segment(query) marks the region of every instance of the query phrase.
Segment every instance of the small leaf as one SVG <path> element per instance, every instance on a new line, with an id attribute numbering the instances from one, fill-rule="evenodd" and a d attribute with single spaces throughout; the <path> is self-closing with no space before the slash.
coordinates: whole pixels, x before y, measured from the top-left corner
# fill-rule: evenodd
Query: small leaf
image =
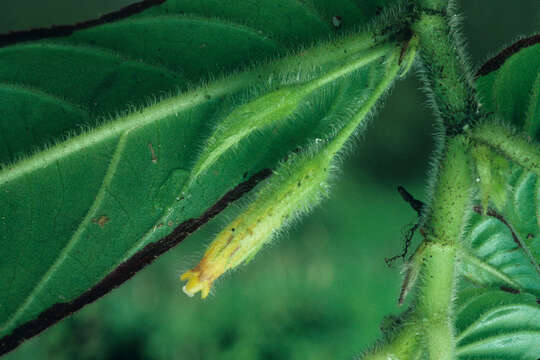
<path id="1" fill-rule="evenodd" d="M 462 257 L 459 268 L 465 278 L 476 286 L 511 289 L 520 292 L 528 292 L 540 298 L 540 231 L 539 224 L 540 186 L 537 175 L 533 172 L 525 171 L 518 166 L 513 165 L 506 175 L 506 206 L 499 211 L 481 209 L 482 215 L 474 214 L 471 219 L 461 251 Z"/>

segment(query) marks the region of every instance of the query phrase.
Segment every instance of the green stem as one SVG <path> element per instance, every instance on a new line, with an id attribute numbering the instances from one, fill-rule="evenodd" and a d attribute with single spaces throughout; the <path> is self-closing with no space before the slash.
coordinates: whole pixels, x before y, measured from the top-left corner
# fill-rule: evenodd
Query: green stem
<path id="1" fill-rule="evenodd" d="M 417 251 L 411 264 L 419 274 L 416 295 L 412 313 L 405 317 L 406 323 L 388 343 L 372 354 L 367 355 L 364 359 L 414 359 L 418 351 L 427 353 L 426 359 L 435 360 L 454 359 L 455 347 L 453 320 L 453 305 L 452 301 L 455 290 L 455 265 L 456 251 L 470 212 L 472 199 L 472 180 L 468 149 L 468 142 L 462 134 L 449 139 L 443 156 L 439 164 L 437 182 L 434 188 L 432 208 L 425 220 L 424 229 L 426 238 Z"/>
<path id="2" fill-rule="evenodd" d="M 417 0 L 419 16 L 412 26 L 413 32 L 418 36 L 420 43 L 419 55 L 424 69 L 424 82 L 430 93 L 434 108 L 444 127 L 447 137 L 445 141 L 441 159 L 436 170 L 436 178 L 430 211 L 425 220 L 426 239 L 422 251 L 417 254 L 420 266 L 416 308 L 417 321 L 425 342 L 425 350 L 429 359 L 453 359 L 455 351 L 454 331 L 452 318 L 455 277 L 455 246 L 461 239 L 471 205 L 471 192 L 472 178 L 467 151 L 468 142 L 461 133 L 470 125 L 476 123 L 483 115 L 480 111 L 470 74 L 451 24 L 448 0 Z"/>
<path id="3" fill-rule="evenodd" d="M 448 13 L 448 0 L 417 0 L 419 15 L 412 27 L 413 32 L 418 36 L 420 43 L 420 57 L 423 68 L 424 82 L 429 92 L 436 111 L 441 120 L 448 135 L 452 136 L 461 133 L 465 125 L 472 124 L 481 117 L 479 108 L 469 69 L 460 50 L 460 45 L 455 36 L 455 32 L 449 19 L 454 15 Z"/>
<path id="4" fill-rule="evenodd" d="M 419 337 L 416 335 L 418 331 L 416 323 L 411 322 L 406 324 L 402 327 L 399 330 L 392 338 L 389 342 L 381 346 L 378 346 L 374 352 L 368 353 L 363 356 L 361 360 L 383 360 L 394 359 L 398 360 L 405 359 L 417 359 L 420 352 L 419 345 Z"/>
<path id="5" fill-rule="evenodd" d="M 422 264 L 418 295 L 416 306 L 417 325 L 421 332 L 428 359 L 447 360 L 454 359 L 455 348 L 454 331 L 452 318 L 453 310 L 452 298 L 454 293 L 455 273 L 455 247 L 449 244 L 429 243 L 421 255 Z"/>
<path id="6" fill-rule="evenodd" d="M 418 274 L 416 297 L 410 314 L 406 317 L 408 322 L 388 344 L 366 358 L 411 359 L 421 351 L 425 359 L 450 360 L 455 358 L 455 337 L 452 300 L 455 292 L 456 265 L 456 249 L 459 245 L 472 205 L 472 179 L 469 150 L 469 139 L 461 133 L 485 115 L 480 112 L 470 74 L 451 26 L 448 0 L 417 0 L 416 14 L 412 29 L 419 41 L 419 56 L 424 69 L 423 80 L 430 93 L 434 108 L 441 121 L 446 133 L 440 158 L 436 166 L 429 211 L 424 216 L 423 226 L 425 239 L 415 254 L 411 264 L 413 272 Z"/>
<path id="7" fill-rule="evenodd" d="M 447 244 L 453 244 L 461 239 L 465 224 L 464 218 L 472 210 L 471 197 L 472 177 L 469 156 L 467 153 L 468 141 L 463 135 L 448 139 L 443 156 L 436 169 L 437 173 L 437 181 L 433 188 L 432 200 L 429 214 L 427 214 L 425 226 L 429 241 Z"/>
<path id="8" fill-rule="evenodd" d="M 430 212 L 427 216 L 425 224 L 426 239 L 423 244 L 425 248 L 416 255 L 416 262 L 420 264 L 420 271 L 416 305 L 416 313 L 418 317 L 418 323 L 424 338 L 429 359 L 453 359 L 455 343 L 452 317 L 453 311 L 452 299 L 454 294 L 455 272 L 455 248 L 462 236 L 471 207 L 472 195 L 471 189 L 472 178 L 468 153 L 468 141 L 461 135 L 449 139 L 444 153 L 439 165 L 437 182 L 434 188 L 433 199 Z"/>

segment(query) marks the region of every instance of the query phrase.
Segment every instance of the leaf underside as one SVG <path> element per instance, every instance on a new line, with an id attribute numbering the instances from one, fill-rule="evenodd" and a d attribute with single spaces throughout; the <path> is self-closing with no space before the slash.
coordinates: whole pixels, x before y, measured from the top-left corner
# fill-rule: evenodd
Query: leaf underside
<path id="1" fill-rule="evenodd" d="M 485 192 L 491 198 L 487 205 L 479 197 L 475 210 L 469 221 L 459 253 L 458 270 L 459 280 L 457 286 L 455 317 L 457 355 L 459 359 L 538 359 L 540 355 L 540 185 L 538 168 L 524 169 L 493 149 L 490 154 L 492 183 L 484 184 L 484 178 L 479 184 L 478 194 Z M 534 37 L 529 41 L 523 40 L 517 44 L 526 45 L 522 48 L 510 47 L 515 53 L 509 55 L 509 51 L 502 51 L 503 61 L 492 60 L 490 66 L 497 68 L 477 79 L 477 85 L 483 104 L 489 111 L 518 129 L 522 129 L 533 139 L 540 140 L 538 129 L 540 122 L 536 105 L 540 98 L 540 45 L 535 44 Z"/>
<path id="2" fill-rule="evenodd" d="M 209 137 L 233 110 L 257 97 L 281 87 L 292 86 L 319 77 L 349 59 L 346 53 L 318 55 L 313 66 L 300 66 L 302 58 L 313 44 L 340 37 L 368 21 L 386 1 L 324 1 L 299 2 L 292 0 L 245 1 L 241 2 L 169 0 L 129 18 L 79 31 L 69 36 L 22 43 L 0 48 L 0 161 L 4 166 L 0 173 L 0 243 L 2 250 L 0 293 L 0 329 L 2 352 L 8 351 L 29 334 L 24 334 L 6 345 L 5 338 L 24 323 L 58 321 L 37 317 L 47 309 L 62 308 L 65 316 L 75 309 L 58 305 L 72 302 L 114 271 L 125 271 L 118 265 L 141 254 L 141 249 L 167 236 L 178 226 L 201 216 L 231 189 L 267 168 L 271 169 L 291 151 L 309 147 L 316 139 L 345 123 L 356 111 L 382 75 L 381 62 L 377 61 L 310 93 L 281 122 L 260 127 L 225 151 L 195 178 L 193 173 Z M 261 63 L 293 53 L 275 72 Z"/>
<path id="3" fill-rule="evenodd" d="M 458 284 L 456 311 L 457 352 L 460 359 L 529 359 L 536 360 L 540 351 L 540 305 L 537 301 L 540 297 L 540 211 L 540 187 L 537 174 L 514 165 L 507 173 L 507 192 L 506 207 L 496 212 L 492 209 L 486 214 L 474 214 L 471 219 L 460 254 L 458 269 L 460 280 Z"/>

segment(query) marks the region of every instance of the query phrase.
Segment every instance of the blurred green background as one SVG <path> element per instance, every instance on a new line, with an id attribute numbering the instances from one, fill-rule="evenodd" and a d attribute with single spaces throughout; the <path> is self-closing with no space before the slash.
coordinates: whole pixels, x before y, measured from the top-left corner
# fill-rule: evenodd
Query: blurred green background
<path id="1" fill-rule="evenodd" d="M 358 140 L 354 151 L 344 159 L 342 170 L 333 185 L 332 197 L 268 247 L 250 264 L 220 281 L 210 299 L 188 298 L 182 293 L 178 275 L 196 264 L 210 240 L 235 212 L 234 206 L 117 290 L 26 343 L 4 359 L 282 359 L 351 359 L 380 337 L 379 325 L 384 316 L 401 312 L 397 304 L 400 283 L 399 260 L 393 268 L 386 267 L 384 258 L 401 252 L 404 231 L 415 221 L 415 213 L 399 197 L 395 186 L 403 185 L 418 198 L 425 199 L 425 180 L 433 147 L 433 117 L 421 91 L 421 85 L 412 72 L 407 79 L 398 83 L 367 131 Z M 529 35 L 540 30 L 540 0 L 460 0 L 459 4 L 463 14 L 463 35 L 466 40 L 471 62 L 475 67 L 519 35 Z M 129 4 L 132 0 L 21 0 L 0 2 L 0 33 L 29 28 L 85 20 Z"/>

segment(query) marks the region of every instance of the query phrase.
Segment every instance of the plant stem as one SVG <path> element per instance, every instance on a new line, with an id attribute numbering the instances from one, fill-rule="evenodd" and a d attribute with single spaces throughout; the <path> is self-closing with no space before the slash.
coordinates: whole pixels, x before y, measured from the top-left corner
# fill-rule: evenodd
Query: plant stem
<path id="1" fill-rule="evenodd" d="M 443 156 L 439 164 L 437 182 L 434 188 L 433 199 L 430 212 L 426 219 L 425 225 L 426 239 L 423 244 L 425 248 L 417 254 L 416 262 L 420 264 L 418 289 L 416 301 L 416 310 L 418 325 L 423 334 L 429 359 L 453 359 L 455 343 L 452 317 L 455 276 L 455 248 L 462 236 L 471 207 L 472 195 L 471 189 L 472 179 L 469 157 L 467 153 L 468 142 L 462 134 L 448 140 Z"/>
<path id="2" fill-rule="evenodd" d="M 391 341 L 381 346 L 377 347 L 375 352 L 367 353 L 360 359 L 365 360 L 411 359 L 416 359 L 421 352 L 419 348 L 419 338 L 417 335 L 417 324 L 412 322 L 406 324 L 392 337 Z"/>
<path id="3" fill-rule="evenodd" d="M 449 139 L 444 150 L 443 156 L 436 168 L 437 174 L 437 181 L 433 188 L 432 200 L 430 206 L 430 211 L 426 218 L 425 227 L 428 240 L 439 243 L 452 245 L 461 239 L 465 223 L 465 217 L 472 210 L 471 197 L 472 177 L 469 156 L 467 153 L 468 140 L 462 135 Z"/>
<path id="4" fill-rule="evenodd" d="M 480 110 L 471 76 L 453 29 L 448 0 L 417 0 L 414 18 L 411 28 L 419 41 L 419 55 L 423 69 L 423 79 L 436 113 L 444 128 L 445 134 L 433 177 L 432 200 L 423 220 L 424 241 L 420 246 L 410 264 L 412 273 L 419 279 L 411 314 L 405 315 L 406 325 L 400 328 L 387 344 L 368 355 L 364 359 L 410 359 L 419 355 L 426 359 L 451 360 L 455 358 L 455 340 L 453 318 L 453 301 L 456 279 L 456 249 L 459 245 L 472 207 L 472 177 L 469 150 L 470 139 L 463 134 L 465 130 L 478 122 L 484 115 Z"/>
<path id="5" fill-rule="evenodd" d="M 435 111 L 442 122 L 446 135 L 441 158 L 436 171 L 436 178 L 430 211 L 425 220 L 426 239 L 422 251 L 418 253 L 420 269 L 416 306 L 417 321 L 425 340 L 425 349 L 429 359 L 454 359 L 455 345 L 452 316 L 455 275 L 455 246 L 461 239 L 471 206 L 471 190 L 472 178 L 467 151 L 468 141 L 461 134 L 468 126 L 476 123 L 483 115 L 480 111 L 470 73 L 459 44 L 451 20 L 455 15 L 448 13 L 451 6 L 448 0 L 417 0 L 419 15 L 411 27 L 420 40 L 420 57 L 423 68 L 423 81 L 430 94 Z"/>
<path id="6" fill-rule="evenodd" d="M 447 134 L 451 136 L 461 133 L 466 125 L 474 123 L 481 116 L 469 69 L 461 51 L 461 47 L 456 37 L 451 18 L 456 17 L 448 12 L 449 0 L 417 0 L 419 14 L 418 18 L 412 25 L 413 32 L 418 36 L 420 43 L 420 57 L 423 69 L 423 77 L 424 83 L 430 94 L 431 100 L 438 116 L 442 121 Z"/>
<path id="7" fill-rule="evenodd" d="M 452 320 L 453 307 L 452 300 L 454 292 L 455 274 L 455 247 L 451 244 L 429 243 L 421 254 L 422 258 L 421 279 L 419 285 L 416 313 L 417 319 L 417 325 L 422 334 L 428 359 L 447 360 L 454 359 L 455 346 L 454 331 Z"/>
<path id="8" fill-rule="evenodd" d="M 455 290 L 455 264 L 456 250 L 472 207 L 472 182 L 471 169 L 468 151 L 468 141 L 463 134 L 449 139 L 437 170 L 437 182 L 434 188 L 432 207 L 424 222 L 425 239 L 416 252 L 411 264 L 419 274 L 415 301 L 411 313 L 402 318 L 406 323 L 387 344 L 379 348 L 373 353 L 365 356 L 364 359 L 413 359 L 420 351 L 428 355 L 422 358 L 433 360 L 454 360 L 455 346 L 453 320 L 453 297 Z"/>

